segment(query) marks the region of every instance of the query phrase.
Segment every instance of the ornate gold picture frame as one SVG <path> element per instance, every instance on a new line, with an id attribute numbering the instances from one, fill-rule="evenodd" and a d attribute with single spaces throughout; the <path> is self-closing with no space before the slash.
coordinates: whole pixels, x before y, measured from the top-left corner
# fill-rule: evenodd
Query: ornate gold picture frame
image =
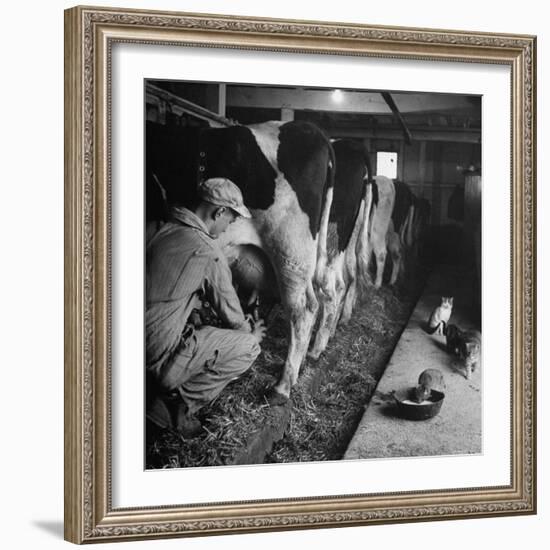
<path id="1" fill-rule="evenodd" d="M 531 36 L 367 26 L 338 23 L 279 20 L 197 14 L 153 12 L 122 9 L 76 7 L 65 11 L 65 527 L 65 538 L 74 543 L 99 542 L 298 529 L 527 514 L 536 513 L 536 355 L 536 190 L 535 97 L 536 38 Z M 226 501 L 166 503 L 135 507 L 113 507 L 113 489 L 111 412 L 113 407 L 111 336 L 111 268 L 112 264 L 111 225 L 115 215 L 111 203 L 112 179 L 111 136 L 112 55 L 114 45 L 128 43 L 155 46 L 233 49 L 289 56 L 297 53 L 476 64 L 507 66 L 511 73 L 511 160 L 509 184 L 512 190 L 510 235 L 511 275 L 510 484 L 494 486 L 402 491 Z"/>

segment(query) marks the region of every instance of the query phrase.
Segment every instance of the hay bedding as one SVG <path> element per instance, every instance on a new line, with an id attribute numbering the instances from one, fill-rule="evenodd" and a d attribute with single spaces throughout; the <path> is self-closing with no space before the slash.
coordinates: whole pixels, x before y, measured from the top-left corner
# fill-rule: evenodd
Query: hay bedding
<path id="1" fill-rule="evenodd" d="M 264 392 L 276 382 L 287 352 L 286 321 L 280 308 L 273 312 L 267 336 L 262 345 L 262 353 L 249 371 L 228 386 L 215 401 L 199 413 L 205 429 L 205 434 L 194 440 L 186 440 L 169 431 L 159 431 L 149 425 L 147 430 L 146 467 L 150 469 L 228 465 L 238 463 L 276 463 L 335 460 L 341 459 L 416 302 L 425 277 L 419 273 L 396 291 L 385 286 L 380 289 L 369 288 L 364 293 L 354 312 L 352 319 L 347 326 L 338 328 L 326 351 L 318 361 L 307 360 L 303 366 L 298 384 L 291 393 L 291 406 L 287 407 L 287 416 L 279 414 L 265 402 Z M 264 452 L 247 458 L 243 453 L 258 434 L 264 433 L 282 418 L 289 418 L 284 437 L 273 444 L 272 438 L 267 437 Z"/>

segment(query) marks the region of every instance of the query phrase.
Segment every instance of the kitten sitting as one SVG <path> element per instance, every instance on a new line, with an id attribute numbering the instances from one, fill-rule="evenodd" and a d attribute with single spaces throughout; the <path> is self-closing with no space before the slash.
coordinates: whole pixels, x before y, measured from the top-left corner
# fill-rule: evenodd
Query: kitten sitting
<path id="1" fill-rule="evenodd" d="M 468 330 L 464 331 L 454 325 L 449 325 L 446 330 L 446 340 L 447 350 L 454 355 L 458 356 L 461 361 L 464 369 L 466 378 L 470 379 L 472 373 L 480 362 L 481 352 L 481 335 L 479 331 L 473 330 Z"/>
<path id="2" fill-rule="evenodd" d="M 431 334 L 435 333 L 440 335 L 443 334 L 452 312 L 453 302 L 453 297 L 441 297 L 441 304 L 434 309 L 431 314 L 428 323 L 428 328 L 427 332 Z"/>
<path id="3" fill-rule="evenodd" d="M 472 330 L 462 332 L 458 348 L 458 357 L 462 360 L 466 378 L 470 379 L 472 373 L 480 362 L 481 356 L 481 336 L 480 331 Z"/>

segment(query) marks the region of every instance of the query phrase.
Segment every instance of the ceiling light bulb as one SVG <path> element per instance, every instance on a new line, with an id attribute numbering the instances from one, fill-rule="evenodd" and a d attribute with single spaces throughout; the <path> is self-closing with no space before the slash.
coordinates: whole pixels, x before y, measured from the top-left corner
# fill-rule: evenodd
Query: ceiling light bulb
<path id="1" fill-rule="evenodd" d="M 339 89 L 335 89 L 337 90 L 334 90 L 332 95 L 333 101 L 337 102 L 338 103 L 342 102 L 344 97 L 343 92 Z"/>

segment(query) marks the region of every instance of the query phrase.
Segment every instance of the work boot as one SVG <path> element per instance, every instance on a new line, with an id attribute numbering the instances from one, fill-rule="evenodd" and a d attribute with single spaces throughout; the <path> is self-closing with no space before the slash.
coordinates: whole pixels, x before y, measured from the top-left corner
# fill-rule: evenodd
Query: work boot
<path id="1" fill-rule="evenodd" d="M 201 422 L 197 419 L 195 415 L 189 412 L 186 404 L 182 402 L 177 409 L 176 422 L 176 430 L 186 439 L 192 439 L 202 434 L 203 428 Z"/>

